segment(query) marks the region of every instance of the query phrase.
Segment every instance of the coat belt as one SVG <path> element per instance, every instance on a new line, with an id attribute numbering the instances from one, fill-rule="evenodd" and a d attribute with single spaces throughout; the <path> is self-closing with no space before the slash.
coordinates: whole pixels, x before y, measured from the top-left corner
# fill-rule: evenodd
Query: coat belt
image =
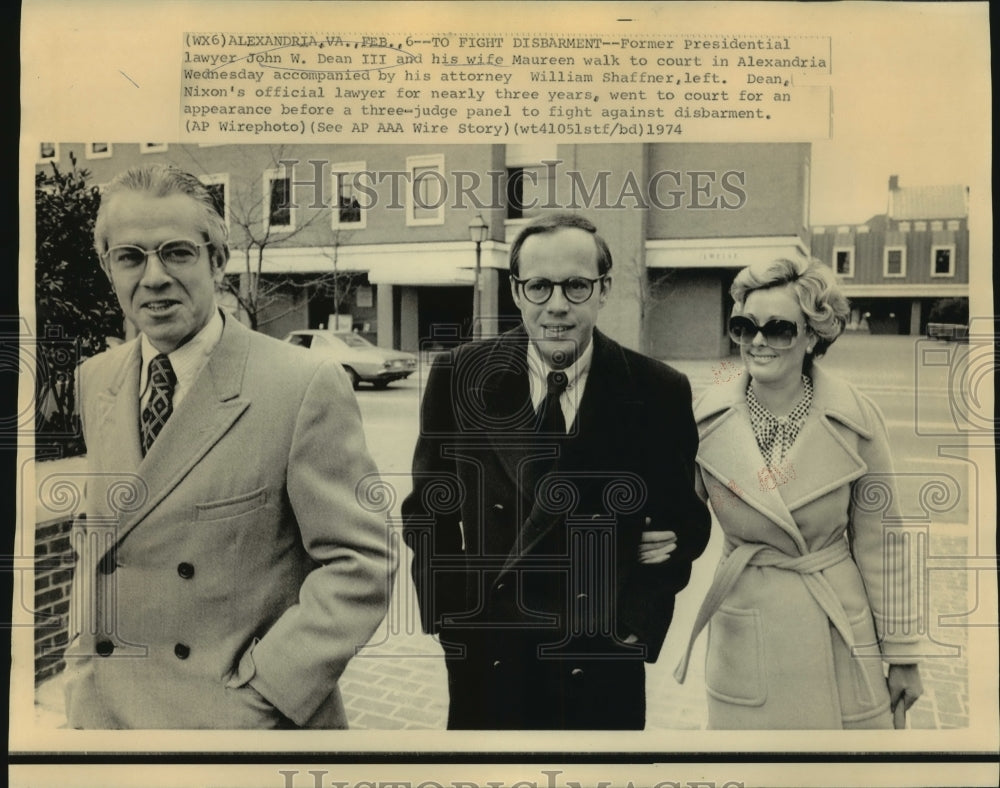
<path id="1" fill-rule="evenodd" d="M 839 539 L 832 544 L 820 550 L 799 556 L 791 556 L 767 544 L 755 543 L 732 544 L 728 539 L 725 548 L 726 552 L 710 588 L 699 610 L 686 651 L 674 673 L 675 679 L 680 683 L 684 682 L 692 649 L 699 634 L 722 604 L 744 570 L 748 566 L 765 566 L 797 572 L 801 575 L 805 586 L 841 636 L 852 655 L 856 645 L 848 616 L 839 597 L 821 571 L 851 558 L 846 540 Z M 874 691 L 865 671 L 860 671 L 862 681 L 874 699 Z"/>

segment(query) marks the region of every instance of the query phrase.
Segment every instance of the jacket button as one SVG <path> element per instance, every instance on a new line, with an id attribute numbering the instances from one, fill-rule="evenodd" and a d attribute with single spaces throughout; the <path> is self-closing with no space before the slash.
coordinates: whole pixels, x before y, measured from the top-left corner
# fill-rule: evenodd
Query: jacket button
<path id="1" fill-rule="evenodd" d="M 179 659 L 183 660 L 187 659 L 190 654 L 190 648 L 186 645 L 181 643 L 175 644 L 174 650 L 175 656 Z"/>
<path id="2" fill-rule="evenodd" d="M 495 503 L 492 507 L 494 511 L 502 511 L 504 510 L 504 506 L 499 503 Z"/>
<path id="3" fill-rule="evenodd" d="M 103 640 L 96 643 L 96 650 L 98 655 L 102 657 L 108 657 L 114 652 L 114 645 L 111 641 Z"/>
<path id="4" fill-rule="evenodd" d="M 177 570 L 179 576 L 184 579 L 190 579 L 194 576 L 195 570 L 193 565 L 187 562 L 183 562 L 178 565 Z"/>
<path id="5" fill-rule="evenodd" d="M 588 599 L 588 595 L 585 593 L 580 593 L 576 595 L 576 599 L 582 601 L 584 601 Z"/>
<path id="6" fill-rule="evenodd" d="M 98 571 L 104 575 L 109 575 L 115 572 L 117 567 L 117 559 L 116 552 L 113 550 L 103 556 L 98 565 Z"/>
<path id="7" fill-rule="evenodd" d="M 501 660 L 495 660 L 492 664 L 492 668 L 496 669 L 500 668 L 502 664 Z"/>
<path id="8" fill-rule="evenodd" d="M 505 587 L 505 583 L 501 582 L 497 582 L 494 587 L 497 592 L 502 591 Z"/>
<path id="9" fill-rule="evenodd" d="M 570 674 L 573 678 L 578 679 L 582 678 L 584 674 L 584 670 L 580 668 L 575 668 L 570 671 Z"/>

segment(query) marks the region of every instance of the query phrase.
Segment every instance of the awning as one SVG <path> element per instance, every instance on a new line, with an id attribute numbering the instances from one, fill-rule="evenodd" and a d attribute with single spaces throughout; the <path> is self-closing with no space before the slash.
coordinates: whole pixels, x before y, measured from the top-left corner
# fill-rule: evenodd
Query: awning
<path id="1" fill-rule="evenodd" d="M 409 285 L 472 285 L 474 281 L 475 251 L 470 241 L 457 241 L 402 244 L 382 244 L 343 246 L 337 249 L 318 247 L 288 248 L 268 248 L 265 253 L 261 274 L 317 274 L 334 271 L 334 257 L 338 271 L 354 271 L 367 273 L 369 281 L 374 284 Z M 481 246 L 481 267 L 507 270 L 507 252 L 505 246 L 490 241 Z M 239 274 L 245 270 L 244 253 L 235 249 L 226 270 L 228 274 Z M 256 261 L 251 256 L 251 265 Z"/>

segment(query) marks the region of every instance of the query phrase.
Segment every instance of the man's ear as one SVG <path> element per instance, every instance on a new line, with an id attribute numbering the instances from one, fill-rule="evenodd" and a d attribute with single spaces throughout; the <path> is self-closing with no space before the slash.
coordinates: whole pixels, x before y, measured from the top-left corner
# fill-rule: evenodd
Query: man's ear
<path id="1" fill-rule="evenodd" d="M 510 280 L 510 284 L 512 296 L 514 302 L 518 309 L 521 309 L 521 305 L 520 298 L 518 291 L 517 285 L 512 276 Z"/>
<path id="2" fill-rule="evenodd" d="M 217 281 L 221 281 L 222 276 L 230 257 L 230 250 L 227 243 L 219 246 L 213 245 L 210 260 L 213 276 Z"/>
<path id="3" fill-rule="evenodd" d="M 98 255 L 99 265 L 101 269 L 113 287 L 114 284 L 109 265 L 106 261 L 106 258 L 102 255 Z"/>
<path id="4" fill-rule="evenodd" d="M 610 293 L 612 284 L 612 279 L 609 273 L 601 282 L 600 288 L 601 286 L 599 303 L 601 307 L 605 304 L 606 300 Z"/>

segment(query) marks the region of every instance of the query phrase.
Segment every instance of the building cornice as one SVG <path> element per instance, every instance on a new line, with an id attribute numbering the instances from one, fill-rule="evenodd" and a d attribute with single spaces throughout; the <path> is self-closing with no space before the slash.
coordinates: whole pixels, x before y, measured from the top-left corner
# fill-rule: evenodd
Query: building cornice
<path id="1" fill-rule="evenodd" d="M 921 284 L 890 283 L 880 284 L 850 284 L 844 283 L 842 289 L 847 298 L 868 297 L 913 297 L 928 298 L 951 297 L 969 297 L 969 285 L 964 283 L 946 284 L 937 283 Z"/>
<path id="2" fill-rule="evenodd" d="M 472 284 L 474 278 L 475 248 L 471 241 L 440 241 L 434 242 L 301 247 L 269 247 L 265 249 L 261 274 L 317 274 L 333 271 L 336 259 L 336 270 L 367 273 L 372 284 Z M 487 240 L 481 247 L 481 267 L 506 270 L 508 265 L 507 244 Z M 226 274 L 241 274 L 245 268 L 244 251 L 235 249 L 227 266 Z M 256 251 L 251 249 L 251 264 L 255 259 Z"/>
<path id="3" fill-rule="evenodd" d="M 809 256 L 808 248 L 799 236 L 762 236 L 752 237 L 647 240 L 645 247 L 646 268 L 741 268 L 761 260 L 768 261 L 780 258 L 804 259 Z"/>

